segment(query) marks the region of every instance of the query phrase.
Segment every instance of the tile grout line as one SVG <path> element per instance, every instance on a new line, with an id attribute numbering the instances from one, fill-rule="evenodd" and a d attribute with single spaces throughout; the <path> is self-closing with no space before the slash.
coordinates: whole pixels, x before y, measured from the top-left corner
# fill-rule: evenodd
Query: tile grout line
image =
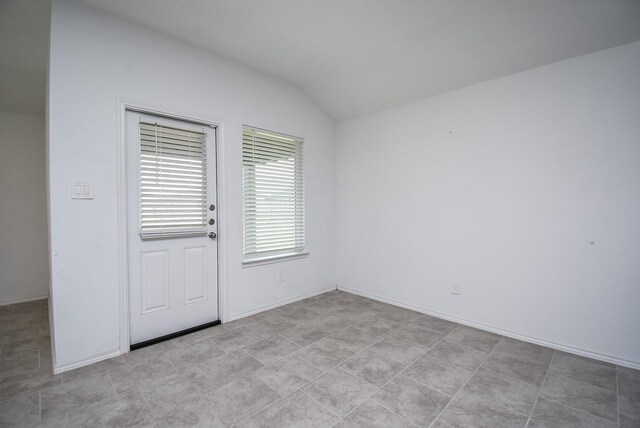
<path id="1" fill-rule="evenodd" d="M 551 402 L 559 406 L 564 407 L 573 411 L 580 414 L 588 416 L 588 417 L 598 419 L 609 423 L 613 423 L 617 425 L 617 423 L 616 422 L 594 414 L 579 409 L 557 401 L 549 398 L 546 398 L 545 396 L 544 400 Z"/>
<path id="2" fill-rule="evenodd" d="M 429 426 L 431 427 L 439 418 L 450 406 L 454 401 L 457 396 L 462 392 L 464 388 L 470 381 L 487 360 L 489 359 L 495 350 L 503 340 L 503 336 L 501 338 L 484 360 L 476 369 L 466 382 L 462 385 L 447 404 L 432 422 Z"/>
<path id="3" fill-rule="evenodd" d="M 530 412 L 525 425 L 525 428 L 529 425 L 532 416 L 536 406 L 542 393 L 543 387 L 554 359 L 556 354 L 556 350 L 554 348 L 554 353 L 553 351 L 552 357 L 546 370 L 536 398 Z"/>
<path id="4" fill-rule="evenodd" d="M 351 324 L 341 329 L 331 333 L 317 341 L 311 343 L 291 353 L 269 364 L 270 365 L 274 364 L 279 361 L 292 355 L 297 357 L 306 362 L 312 366 L 317 368 L 322 371 L 319 375 L 313 378 L 296 389 L 289 394 L 285 396 L 281 396 L 281 398 L 248 415 L 241 420 L 245 420 L 253 416 L 271 406 L 281 401 L 285 398 L 289 396 L 298 391 L 304 394 L 310 398 L 323 408 L 327 410 L 338 418 L 338 422 L 345 418 L 341 417 L 321 403 L 319 402 L 313 397 L 304 391 L 303 390 L 304 387 L 313 382 L 327 373 L 337 368 L 343 370 L 347 373 L 369 384 L 371 384 L 366 381 L 344 369 L 340 368 L 340 366 L 344 361 L 333 366 L 328 369 L 324 370 L 296 354 L 299 350 L 307 347 L 308 346 L 312 346 L 316 343 L 326 339 L 357 324 L 359 322 L 356 321 Z M 345 417 L 367 400 L 374 394 L 378 392 L 380 388 L 379 388 L 351 410 Z M 364 348 L 347 359 L 353 358 L 357 354 L 374 345 L 375 344 L 371 344 Z M 285 337 L 281 336 L 285 339 L 299 346 L 300 345 Z M 310 320 L 304 323 L 303 324 L 312 322 L 318 318 L 314 318 L 313 320 Z M 320 315 L 322 316 L 327 315 L 338 312 L 339 311 L 335 311 L 327 314 Z M 268 384 L 260 379 L 264 383 L 273 390 Z M 255 371 L 250 374 L 255 376 Z M 279 396 L 281 394 L 274 390 Z M 244 351 L 250 355 L 247 351 Z M 296 326 L 291 328 L 298 327 Z M 262 366 L 265 367 L 266 365 Z"/>
<path id="5" fill-rule="evenodd" d="M 368 399 L 370 399 L 385 387 L 392 382 L 413 364 L 441 342 L 447 336 L 445 335 L 433 345 L 431 347 L 427 348 L 421 345 L 422 348 L 426 349 L 425 353 L 421 354 L 409 363 L 401 370 L 388 381 L 386 382 L 374 392 L 370 395 Z M 386 410 L 416 426 L 416 424 L 404 417 L 389 409 L 385 406 L 377 401 L 371 400 L 375 403 L 386 409 Z M 361 378 L 355 374 L 349 373 L 354 376 L 368 383 L 370 383 Z M 375 345 L 374 343 L 368 347 L 362 350 L 361 352 Z M 414 344 L 416 342 L 407 341 Z M 356 409 L 354 408 L 349 414 Z M 350 359 L 356 356 L 357 354 L 350 358 Z M 392 335 L 390 333 L 387 337 Z M 407 375 L 402 375 L 405 376 Z"/>

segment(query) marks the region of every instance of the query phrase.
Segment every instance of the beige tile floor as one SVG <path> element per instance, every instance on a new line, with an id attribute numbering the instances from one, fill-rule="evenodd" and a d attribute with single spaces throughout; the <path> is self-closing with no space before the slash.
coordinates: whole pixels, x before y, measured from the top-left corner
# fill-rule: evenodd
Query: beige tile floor
<path id="1" fill-rule="evenodd" d="M 0 426 L 43 426 L 246 427 L 611 427 L 640 427 L 640 372 L 500 336 L 339 291 L 334 291 L 58 375 L 52 375 L 46 303 L 39 302 L 0 307 Z"/>

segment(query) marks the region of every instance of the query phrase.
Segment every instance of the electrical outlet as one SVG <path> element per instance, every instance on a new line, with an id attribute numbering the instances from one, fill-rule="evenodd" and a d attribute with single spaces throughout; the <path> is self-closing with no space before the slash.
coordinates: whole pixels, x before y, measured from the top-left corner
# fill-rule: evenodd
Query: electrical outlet
<path id="1" fill-rule="evenodd" d="M 458 281 L 452 281 L 451 284 L 451 293 L 456 295 L 460 295 L 461 293 L 461 283 Z"/>

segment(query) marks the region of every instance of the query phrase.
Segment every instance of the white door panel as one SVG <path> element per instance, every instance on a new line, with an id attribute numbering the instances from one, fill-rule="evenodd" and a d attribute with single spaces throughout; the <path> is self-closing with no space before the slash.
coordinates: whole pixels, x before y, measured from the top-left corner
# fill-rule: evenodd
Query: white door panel
<path id="1" fill-rule="evenodd" d="M 190 123 L 128 111 L 126 116 L 128 222 L 129 286 L 130 342 L 134 344 L 218 320 L 217 251 L 217 240 L 209 238 L 208 233 L 217 233 L 216 209 L 206 211 L 207 220 L 212 219 L 216 223 L 203 225 L 200 231 L 178 232 L 171 230 L 177 218 L 183 218 L 187 221 L 201 222 L 202 218 L 194 217 L 193 194 L 187 194 L 183 187 L 175 187 L 172 183 L 188 184 L 206 196 L 199 198 L 209 206 L 216 206 L 216 188 L 215 129 Z M 163 163 L 169 166 L 156 175 L 160 179 L 150 182 L 148 160 L 141 169 L 141 152 L 140 121 L 147 123 L 157 123 L 176 132 L 197 132 L 205 135 L 205 150 L 200 155 L 206 168 L 206 179 L 200 176 L 192 176 L 184 172 L 184 165 L 190 162 L 175 157 L 173 147 L 183 147 L 184 143 L 179 141 L 169 148 L 165 159 L 156 152 L 157 164 Z M 141 238 L 141 228 L 150 225 L 162 225 L 161 233 L 153 235 L 153 239 Z M 148 203 L 150 191 L 160 196 L 158 213 L 150 222 L 149 211 L 156 213 L 156 208 Z M 147 199 L 144 216 L 141 215 L 141 199 L 144 194 Z M 166 146 L 175 143 L 169 138 L 156 138 Z M 145 143 L 149 151 L 149 126 L 145 125 L 147 134 Z M 182 206 L 191 205 L 190 211 L 182 213 Z M 164 195 L 169 195 L 170 203 L 163 199 Z M 188 200 L 185 204 L 180 202 L 183 197 Z M 147 175 L 141 178 L 141 170 Z M 143 217 L 145 226 L 141 226 Z"/>

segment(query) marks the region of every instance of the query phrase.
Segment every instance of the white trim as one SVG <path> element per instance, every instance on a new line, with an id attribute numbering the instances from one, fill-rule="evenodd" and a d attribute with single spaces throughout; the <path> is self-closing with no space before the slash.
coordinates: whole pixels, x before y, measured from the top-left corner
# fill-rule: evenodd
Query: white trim
<path id="1" fill-rule="evenodd" d="M 23 303 L 34 301 L 43 300 L 48 298 L 48 295 L 42 295 L 44 296 L 39 296 L 12 300 L 0 301 L 0 306 Z"/>
<path id="2" fill-rule="evenodd" d="M 498 334 L 503 336 L 512 338 L 574 354 L 618 365 L 635 369 L 640 369 L 640 362 L 632 361 L 619 358 L 609 355 L 590 351 L 580 348 L 568 346 L 549 341 L 528 336 L 461 318 L 444 314 L 424 308 L 404 303 L 372 294 L 352 289 L 338 285 L 337 289 L 343 291 L 364 297 L 401 307 L 458 323 L 467 326 Z"/>
<path id="3" fill-rule="evenodd" d="M 309 252 L 305 252 L 291 253 L 262 257 L 258 257 L 253 259 L 249 259 L 242 261 L 242 267 L 245 268 L 287 261 L 305 258 L 309 256 Z"/>
<path id="4" fill-rule="evenodd" d="M 90 357 L 78 362 L 68 364 L 54 368 L 53 373 L 57 375 L 58 374 L 82 367 L 86 366 L 121 355 L 123 353 L 118 349 L 109 352 Z"/>
<path id="5" fill-rule="evenodd" d="M 153 105 L 125 99 L 116 98 L 118 138 L 116 144 L 117 218 L 118 278 L 119 308 L 119 354 L 129 353 L 130 342 L 128 290 L 128 231 L 127 200 L 126 117 L 127 111 L 134 111 L 146 114 L 168 117 L 173 119 L 206 125 L 214 128 L 216 139 L 216 182 L 217 188 L 216 201 L 218 212 L 218 317 L 224 321 L 228 305 L 227 280 L 227 254 L 228 248 L 226 219 L 227 207 L 227 181 L 225 130 L 225 124 L 223 119 L 199 113 L 187 112 L 168 107 Z M 219 226 L 222 225 L 222 234 Z"/>
<path id="6" fill-rule="evenodd" d="M 282 306 L 288 304 L 292 303 L 332 291 L 336 290 L 336 287 L 331 287 L 314 292 L 299 296 L 294 298 L 281 301 L 276 303 L 261 307 L 260 308 L 232 316 L 230 316 L 226 322 L 229 322 L 259 313 Z"/>

